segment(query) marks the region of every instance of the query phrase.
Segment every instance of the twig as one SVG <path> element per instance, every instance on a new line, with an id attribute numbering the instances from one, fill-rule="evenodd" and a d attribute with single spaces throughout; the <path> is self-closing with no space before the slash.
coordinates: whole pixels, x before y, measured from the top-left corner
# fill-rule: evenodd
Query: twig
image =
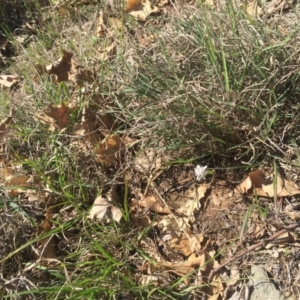
<path id="1" fill-rule="evenodd" d="M 264 239 L 257 243 L 251 246 L 247 249 L 241 252 L 234 257 L 228 260 L 222 264 L 213 269 L 208 277 L 209 281 L 225 266 L 229 263 L 236 259 L 241 257 L 262 246 L 274 240 L 280 236 L 281 235 L 287 232 L 300 226 L 300 223 L 296 223 L 286 227 L 278 232 L 274 234 L 268 238 Z"/>

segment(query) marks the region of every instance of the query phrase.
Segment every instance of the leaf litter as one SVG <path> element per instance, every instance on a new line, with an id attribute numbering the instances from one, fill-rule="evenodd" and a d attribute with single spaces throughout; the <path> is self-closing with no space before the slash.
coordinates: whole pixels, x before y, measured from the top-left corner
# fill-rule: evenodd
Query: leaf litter
<path id="1" fill-rule="evenodd" d="M 162 176 L 166 169 L 164 164 L 169 160 L 161 153 L 152 148 L 137 151 L 131 167 L 145 182 L 134 198 L 130 198 L 131 216 L 137 227 L 142 230 L 150 226 L 159 230 L 156 238 L 145 237 L 140 241 L 155 260 L 149 263 L 144 260 L 140 272 L 136 272 L 142 279 L 141 284 L 155 283 L 157 287 L 172 282 L 169 272 L 179 276 L 185 285 L 197 287 L 194 299 L 216 299 L 224 298 L 227 290 L 236 287 L 241 274 L 236 264 L 230 266 L 230 262 L 238 262 L 238 258 L 251 255 L 251 251 L 257 250 L 256 255 L 263 254 L 261 247 L 273 249 L 298 242 L 298 237 L 286 229 L 274 234 L 277 228 L 267 223 L 271 218 L 267 214 L 265 219 L 260 217 L 257 210 L 250 218 L 244 239 L 240 240 L 242 244 L 234 244 L 243 220 L 247 205 L 240 200 L 255 195 L 262 198 L 291 197 L 299 194 L 299 189 L 295 182 L 286 179 L 279 173 L 268 176 L 261 170 L 251 172 L 247 178 L 236 187 L 235 191 L 240 197 L 237 202 L 231 189 L 222 180 L 206 183 L 205 171 L 207 167 L 196 166 L 196 179 L 205 183 L 192 185 L 187 189 L 181 188 L 179 179 L 172 187 L 176 196 L 180 195 L 181 201 L 167 201 L 162 186 L 168 184 Z M 125 137 L 116 132 L 118 127 L 112 115 L 91 107 L 92 101 L 83 101 L 73 102 L 68 99 L 59 105 L 49 104 L 45 111 L 34 115 L 36 119 L 47 126 L 50 131 L 64 133 L 70 124 L 70 113 L 76 112 L 82 118 L 70 129 L 76 140 L 70 144 L 76 152 L 93 154 L 99 163 L 110 169 L 115 164 L 120 166 L 124 163 Z M 45 187 L 39 177 L 24 172 L 23 167 L 14 168 L 6 162 L 1 165 L 1 184 L 8 191 L 7 195 L 44 203 L 48 202 L 48 195 L 53 192 Z M 63 55 L 60 60 L 47 66 L 36 65 L 37 73 L 48 75 L 48 81 L 52 77 L 55 84 L 68 81 L 84 94 L 83 86 L 94 83 L 96 71 L 86 69 L 74 63 L 74 53 L 62 50 Z M 123 208 L 117 200 L 116 191 L 117 185 L 113 182 L 111 189 L 107 194 L 102 193 L 94 201 L 88 215 L 89 219 L 100 222 L 108 223 L 113 221 L 122 224 Z M 128 1 L 125 12 L 140 21 L 145 22 L 150 15 L 160 12 L 159 8 L 165 4 L 155 6 L 149 1 L 135 1 Z M 59 255 L 54 235 L 40 239 L 39 256 L 46 259 L 55 259 Z M 115 56 L 118 45 L 111 39 L 107 46 L 97 48 L 100 60 L 107 61 Z M 100 40 L 110 33 L 103 13 L 97 18 L 94 34 Z M 47 203 L 45 219 L 41 226 L 43 230 L 42 235 L 49 233 L 52 229 L 56 215 L 52 211 Z M 3 143 L 13 116 L 9 116 L 0 123 L 0 141 Z M 0 84 L 9 88 L 19 81 L 20 77 L 2 75 Z M 253 18 L 261 15 L 261 8 L 252 0 L 246 10 Z M 123 30 L 124 26 L 118 18 L 109 18 L 109 23 L 114 25 L 114 35 Z M 295 209 L 295 205 L 289 204 L 285 209 L 285 213 L 292 219 L 298 219 L 298 213 Z M 228 282 L 222 281 L 226 274 L 220 272 L 225 268 L 230 275 Z M 162 273 L 168 271 L 166 276 L 151 274 L 157 269 Z M 246 252 L 238 252 L 242 247 L 251 245 Z M 187 182 L 193 182 L 194 176 L 186 177 Z M 273 7 L 281 7 L 277 0 Z M 70 13 L 61 9 L 62 14 Z M 229 251 L 227 245 L 233 246 Z M 44 193 L 43 197 L 36 192 Z"/>

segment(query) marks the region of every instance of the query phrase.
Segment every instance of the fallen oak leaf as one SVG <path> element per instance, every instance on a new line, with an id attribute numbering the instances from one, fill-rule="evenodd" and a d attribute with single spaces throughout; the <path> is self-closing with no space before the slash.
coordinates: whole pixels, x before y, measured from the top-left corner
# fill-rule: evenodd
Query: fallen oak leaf
<path id="1" fill-rule="evenodd" d="M 88 217 L 88 218 L 93 219 L 96 217 L 98 219 L 103 219 L 103 218 L 107 212 L 107 209 L 113 205 L 105 198 L 101 196 L 96 198 L 93 204 L 93 206 Z"/>
<path id="2" fill-rule="evenodd" d="M 56 107 L 51 104 L 49 105 L 48 106 L 47 110 L 43 113 L 39 113 L 35 114 L 35 118 L 37 119 L 44 124 L 48 125 L 50 131 L 54 131 L 58 128 L 61 132 L 62 131 L 67 127 L 67 125 L 69 118 L 69 114 L 70 110 L 67 105 L 66 105 L 63 101 L 61 105 Z"/>
<path id="3" fill-rule="evenodd" d="M 46 68 L 47 72 L 49 75 L 53 75 L 52 74 L 56 76 L 56 83 L 58 83 L 64 81 L 68 81 L 72 68 L 72 58 L 74 54 L 72 52 L 68 52 L 62 49 L 63 55 L 61 59 L 58 63 L 47 65 Z"/>
<path id="4" fill-rule="evenodd" d="M 273 198 L 275 194 L 274 191 L 274 183 L 273 185 L 275 174 L 273 174 L 270 178 L 266 177 L 262 170 L 257 170 L 250 173 L 248 177 L 236 188 L 236 191 L 242 194 L 250 194 L 250 195 L 254 194 L 254 189 L 258 196 Z M 292 181 L 288 181 L 282 177 L 278 172 L 276 178 L 277 184 L 276 191 L 276 195 L 279 197 L 290 196 L 300 194 L 300 191 L 296 183 Z"/>
<path id="5" fill-rule="evenodd" d="M 300 194 L 300 190 L 298 188 L 297 184 L 292 181 L 288 181 L 283 178 L 278 174 L 277 179 L 277 196 L 280 197 L 290 196 L 298 194 Z M 270 197 L 273 198 L 274 196 L 274 189 L 273 182 L 272 184 L 266 185 L 262 185 L 262 192 L 259 191 L 259 193 L 263 195 L 265 192 L 266 197 Z"/>
<path id="6" fill-rule="evenodd" d="M 93 206 L 89 214 L 88 218 L 92 220 L 95 218 L 98 220 L 102 220 L 102 219 L 106 218 L 108 223 L 110 220 L 114 220 L 119 223 L 122 217 L 122 213 L 120 209 L 113 204 L 116 200 L 116 183 L 111 189 L 109 194 L 107 198 L 100 196 L 96 198 L 93 204 Z"/>

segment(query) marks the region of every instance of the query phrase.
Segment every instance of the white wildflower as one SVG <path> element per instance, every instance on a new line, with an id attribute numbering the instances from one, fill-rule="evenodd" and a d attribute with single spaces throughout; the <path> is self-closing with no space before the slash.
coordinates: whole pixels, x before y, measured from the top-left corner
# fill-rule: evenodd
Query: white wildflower
<path id="1" fill-rule="evenodd" d="M 199 165 L 197 165 L 195 169 L 195 173 L 196 179 L 197 181 L 201 181 L 200 180 L 205 178 L 207 166 L 203 166 L 203 167 Z"/>

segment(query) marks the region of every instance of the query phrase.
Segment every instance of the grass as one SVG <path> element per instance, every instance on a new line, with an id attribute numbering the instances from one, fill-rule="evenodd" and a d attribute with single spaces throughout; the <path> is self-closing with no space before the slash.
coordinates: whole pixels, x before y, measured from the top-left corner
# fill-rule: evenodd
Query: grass
<path id="1" fill-rule="evenodd" d="M 119 36 L 97 38 L 89 29 L 94 18 L 95 5 L 78 6 L 75 14 L 59 15 L 52 4 L 45 10 L 41 1 L 15 1 L 17 21 L 22 23 L 21 12 L 23 8 L 31 21 L 37 21 L 36 11 L 47 16 L 26 44 L 20 42 L 14 28 L 18 25 L 8 22 L 8 2 L 4 2 L 0 16 L 3 21 L 0 28 L 9 38 L 14 54 L 4 66 L 3 74 L 17 74 L 23 76 L 24 82 L 11 93 L 0 95 L 0 107 L 9 112 L 8 98 L 17 109 L 8 144 L 10 155 L 6 165 L 22 165 L 22 174 L 38 176 L 42 187 L 33 187 L 38 191 L 51 190 L 46 200 L 34 203 L 22 196 L 12 197 L 3 187 L 0 215 L 3 224 L 10 224 L 0 228 L 0 245 L 7 245 L 0 251 L 1 299 L 186 299 L 194 288 L 183 287 L 181 278 L 171 273 L 167 283 L 141 283 L 142 275 L 141 269 L 148 266 L 150 274 L 157 275 L 162 270 L 150 264 L 155 260 L 142 246 L 145 238 L 157 235 L 152 226 L 158 216 L 151 215 L 152 221 L 144 228 L 137 226 L 132 212 L 131 200 L 136 197 L 136 190 L 145 186 L 141 175 L 134 170 L 134 155 L 145 149 L 160 149 L 171 158 L 164 167 L 170 171 L 175 165 L 183 169 L 192 162 L 207 165 L 216 172 L 247 168 L 277 159 L 286 162 L 287 158 L 282 153 L 292 148 L 298 158 L 299 130 L 298 123 L 299 75 L 299 23 L 289 25 L 288 33 L 270 21 L 251 18 L 242 10 L 235 8 L 231 2 L 218 11 L 198 4 L 175 7 L 173 14 L 150 17 L 145 25 L 115 11 L 111 15 L 119 15 L 124 22 Z M 79 153 L 72 143 L 77 138 L 73 129 L 82 117 L 82 108 L 85 99 L 100 94 L 101 104 L 90 105 L 92 110 L 112 115 L 118 124 L 113 132 L 133 140 L 132 146 L 125 150 L 125 162 L 107 167 L 99 162 L 93 152 Z M 43 75 L 35 82 L 36 64 L 46 65 L 54 62 L 61 54 L 61 49 L 74 52 L 76 59 L 83 67 L 96 71 L 96 80 L 82 89 L 77 89 L 68 82 L 55 83 Z M 72 112 L 67 129 L 61 133 L 51 132 L 34 118 L 35 113 L 46 108 L 48 104 L 57 105 L 77 98 L 83 104 Z M 109 194 L 110 187 L 117 182 L 118 186 L 116 205 L 123 211 L 122 224 L 91 221 L 88 217 L 88 211 L 97 196 Z M 53 235 L 57 243 L 57 258 L 46 262 L 35 254 L 42 240 Z M 113 39 L 117 45 L 116 54 L 106 61 L 99 61 L 96 48 L 104 49 Z M 49 206 L 53 208 L 52 219 L 53 229 L 43 233 L 40 225 Z M 242 230 L 244 235 L 251 213 L 249 209 Z M 263 219 L 268 209 L 263 211 L 258 202 L 257 207 Z M 103 6 L 107 18 L 111 13 Z M 22 229 L 23 235 L 14 235 Z"/>

